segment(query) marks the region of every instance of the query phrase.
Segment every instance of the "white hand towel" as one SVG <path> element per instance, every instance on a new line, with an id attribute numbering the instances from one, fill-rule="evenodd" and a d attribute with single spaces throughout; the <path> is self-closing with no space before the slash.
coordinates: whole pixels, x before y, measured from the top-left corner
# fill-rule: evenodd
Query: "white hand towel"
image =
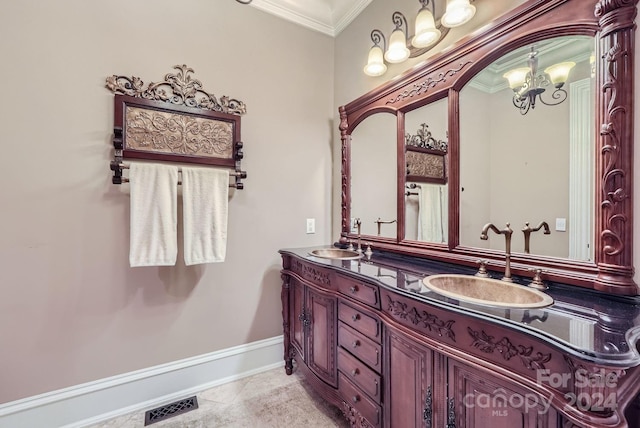
<path id="1" fill-rule="evenodd" d="M 419 199 L 418 230 L 418 240 L 439 243 L 447 243 L 448 225 L 447 219 L 448 217 L 448 196 L 447 187 L 440 185 L 423 183 L 421 187 Z"/>
<path id="2" fill-rule="evenodd" d="M 177 194 L 178 168 L 173 166 L 141 163 L 132 163 L 129 172 L 131 201 L 130 216 L 130 254 L 129 258 L 131 267 L 148 266 L 160 266 L 175 265 L 177 254 Z"/>
<path id="3" fill-rule="evenodd" d="M 190 265 L 206 263 L 223 262 L 226 256 L 227 225 L 228 211 L 229 174 L 227 170 L 212 168 L 200 168 L 182 167 L 184 244 L 184 256 L 186 265 Z"/>

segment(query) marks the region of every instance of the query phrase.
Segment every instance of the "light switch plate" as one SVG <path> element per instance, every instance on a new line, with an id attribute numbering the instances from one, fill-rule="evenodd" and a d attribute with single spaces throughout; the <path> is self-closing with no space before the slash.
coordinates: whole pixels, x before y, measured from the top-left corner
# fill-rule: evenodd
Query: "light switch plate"
<path id="1" fill-rule="evenodd" d="M 315 232 L 315 219 L 313 218 L 310 218 L 306 219 L 306 233 L 309 234 L 314 234 Z"/>
<path id="2" fill-rule="evenodd" d="M 555 230 L 558 231 L 562 231 L 562 232 L 566 231 L 566 218 L 556 218 L 556 225 Z"/>

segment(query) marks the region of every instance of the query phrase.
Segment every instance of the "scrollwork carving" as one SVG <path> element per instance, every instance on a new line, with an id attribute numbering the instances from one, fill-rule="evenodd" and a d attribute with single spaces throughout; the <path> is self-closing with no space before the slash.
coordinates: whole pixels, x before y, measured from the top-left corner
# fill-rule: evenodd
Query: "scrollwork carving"
<path id="1" fill-rule="evenodd" d="M 551 354 L 544 354 L 540 352 L 533 353 L 533 347 L 526 347 L 522 345 L 513 345 L 509 339 L 505 337 L 496 342 L 494 337 L 489 335 L 483 331 L 478 332 L 469 327 L 467 330 L 473 339 L 472 346 L 485 353 L 492 353 L 496 351 L 502 355 L 505 360 L 509 360 L 517 355 L 520 358 L 523 364 L 527 369 L 532 370 L 545 369 L 544 363 L 551 361 Z"/>
<path id="2" fill-rule="evenodd" d="M 405 138 L 405 143 L 407 146 L 411 146 L 441 151 L 446 153 L 448 149 L 448 142 L 444 140 L 436 140 L 433 136 L 426 123 L 422 123 L 414 136 L 409 133 L 406 133 Z"/>
<path id="3" fill-rule="evenodd" d="M 185 115 L 126 106 L 126 139 L 128 148 L 136 150 L 151 150 L 157 153 L 170 153 L 231 158 L 233 153 L 233 125 L 228 122 Z"/>
<path id="4" fill-rule="evenodd" d="M 606 54 L 607 68 L 607 77 L 603 88 L 604 92 L 610 91 L 610 100 L 607 111 L 607 122 L 601 126 L 601 135 L 607 137 L 606 141 L 601 150 L 604 161 L 604 168 L 601 186 L 603 195 L 601 206 L 606 213 L 606 227 L 602 232 L 603 251 L 606 255 L 614 256 L 623 252 L 625 243 L 622 238 L 627 221 L 627 217 L 619 204 L 630 196 L 624 187 L 626 183 L 624 170 L 619 167 L 620 149 L 619 134 L 618 130 L 620 117 L 627 114 L 626 106 L 617 104 L 619 86 L 617 76 L 617 70 L 624 66 L 620 61 L 625 61 L 629 54 L 619 44 L 615 44 Z"/>
<path id="5" fill-rule="evenodd" d="M 596 366 L 589 368 L 583 364 L 577 363 L 571 358 L 565 354 L 564 358 L 572 373 L 572 379 L 582 385 L 581 387 L 589 389 L 590 388 L 601 390 L 608 386 L 615 386 L 627 373 L 625 369 L 618 369 Z"/>
<path id="6" fill-rule="evenodd" d="M 387 310 L 392 314 L 397 317 L 411 321 L 415 325 L 421 325 L 431 332 L 435 332 L 440 336 L 445 336 L 455 342 L 456 341 L 455 334 L 452 327 L 456 320 L 442 321 L 436 316 L 423 310 L 421 312 L 414 307 L 408 310 L 408 305 L 399 301 L 395 301 L 388 295 L 388 306 Z"/>
<path id="7" fill-rule="evenodd" d="M 430 76 L 424 81 L 418 84 L 414 84 L 412 89 L 405 90 L 396 96 L 387 100 L 386 104 L 392 104 L 426 93 L 430 89 L 437 87 L 441 83 L 446 82 L 448 78 L 453 76 L 459 72 L 468 65 L 473 62 L 469 60 L 459 64 L 458 68 L 453 68 L 443 72 L 439 73 L 434 77 Z"/>
<path id="8" fill-rule="evenodd" d="M 349 422 L 352 428 L 374 428 L 358 410 L 351 406 L 346 402 L 343 401 L 342 413 Z"/>
<path id="9" fill-rule="evenodd" d="M 309 279 L 317 283 L 328 285 L 330 285 L 331 281 L 330 282 L 329 273 L 321 272 L 309 266 L 303 265 L 303 275 Z"/>
<path id="10" fill-rule="evenodd" d="M 627 7 L 631 7 L 635 5 L 638 0 L 601 0 L 596 4 L 595 11 L 595 16 L 599 18 L 620 8 Z"/>
<path id="11" fill-rule="evenodd" d="M 440 179 L 444 180 L 446 178 L 445 171 L 445 161 L 444 156 L 426 153 L 407 151 L 405 155 L 407 170 L 407 175 L 418 176 L 422 177 Z"/>
<path id="12" fill-rule="evenodd" d="M 145 99 L 168 102 L 172 104 L 198 108 L 226 113 L 242 115 L 246 113 L 246 106 L 242 101 L 224 96 L 219 99 L 214 95 L 203 90 L 202 84 L 199 80 L 192 78 L 193 69 L 184 64 L 173 66 L 179 72 L 166 74 L 163 82 L 156 83 L 152 82 L 145 88 L 142 80 L 138 77 L 132 76 L 113 75 L 106 78 L 106 85 L 112 92 Z"/>

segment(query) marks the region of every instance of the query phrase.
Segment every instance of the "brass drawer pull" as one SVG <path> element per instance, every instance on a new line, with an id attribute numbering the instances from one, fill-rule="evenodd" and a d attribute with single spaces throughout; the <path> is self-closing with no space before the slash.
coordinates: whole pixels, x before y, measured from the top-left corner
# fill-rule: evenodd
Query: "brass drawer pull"
<path id="1" fill-rule="evenodd" d="M 354 377 L 359 374 L 359 370 L 356 368 L 357 369 L 353 369 L 351 372 L 352 376 L 354 376 Z"/>
<path id="2" fill-rule="evenodd" d="M 360 315 L 358 314 L 354 314 L 352 317 L 352 319 L 354 322 L 360 319 Z"/>
<path id="3" fill-rule="evenodd" d="M 353 342 L 352 345 L 353 348 L 358 348 L 356 347 L 360 346 L 360 342 L 361 341 L 357 340 Z"/>
<path id="4" fill-rule="evenodd" d="M 358 291 L 358 287 L 354 285 L 350 287 L 350 291 L 353 295 L 354 294 Z"/>

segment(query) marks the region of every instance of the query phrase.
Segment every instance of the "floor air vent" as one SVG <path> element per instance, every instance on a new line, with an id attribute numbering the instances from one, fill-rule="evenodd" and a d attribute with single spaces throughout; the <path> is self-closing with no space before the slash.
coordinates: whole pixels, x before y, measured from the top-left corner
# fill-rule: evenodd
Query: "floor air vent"
<path id="1" fill-rule="evenodd" d="M 145 426 L 179 415 L 198 408 L 198 404 L 196 396 L 187 398 L 150 410 L 145 413 Z"/>

